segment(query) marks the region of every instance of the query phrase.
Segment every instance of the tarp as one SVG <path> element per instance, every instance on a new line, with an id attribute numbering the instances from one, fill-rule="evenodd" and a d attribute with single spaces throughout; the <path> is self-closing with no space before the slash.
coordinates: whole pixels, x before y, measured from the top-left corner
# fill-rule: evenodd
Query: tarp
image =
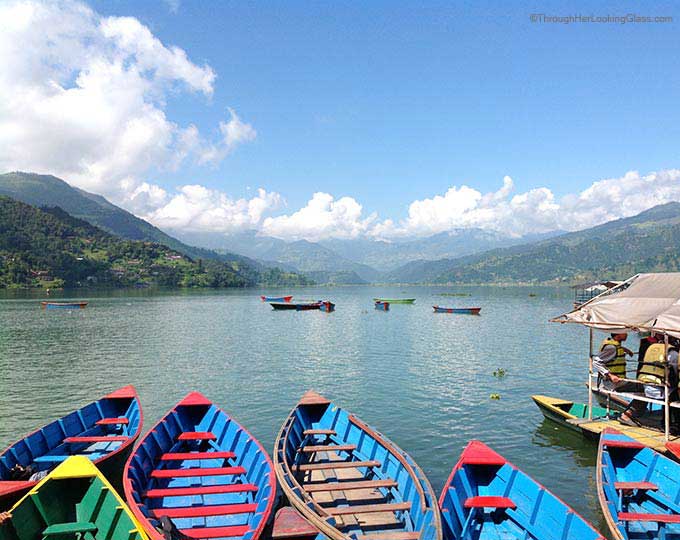
<path id="1" fill-rule="evenodd" d="M 637 275 L 617 286 L 601 294 L 574 310 L 552 320 L 554 321 L 579 323 L 591 327 L 607 330 L 630 329 L 660 330 L 680 338 L 680 273 L 649 273 Z"/>

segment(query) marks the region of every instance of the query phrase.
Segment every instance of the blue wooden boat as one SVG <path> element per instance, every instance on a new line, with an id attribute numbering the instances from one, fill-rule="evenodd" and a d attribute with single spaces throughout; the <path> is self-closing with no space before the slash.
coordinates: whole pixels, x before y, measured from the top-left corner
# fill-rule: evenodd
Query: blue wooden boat
<path id="1" fill-rule="evenodd" d="M 433 306 L 434 313 L 444 313 L 461 314 L 465 314 L 480 315 L 481 307 L 452 308 L 439 306 Z"/>
<path id="2" fill-rule="evenodd" d="M 146 529 L 152 540 L 163 540 L 164 536 L 158 529 L 168 520 L 177 528 L 182 536 L 189 539 L 226 538 L 259 539 L 272 513 L 276 495 L 276 486 L 271 459 L 260 443 L 231 417 L 198 392 L 192 392 L 170 410 L 142 440 L 126 465 L 124 473 L 124 491 L 131 510 Z"/>
<path id="3" fill-rule="evenodd" d="M 388 311 L 390 306 L 389 302 L 381 301 L 376 301 L 375 304 L 375 309 L 377 310 L 384 311 Z"/>
<path id="4" fill-rule="evenodd" d="M 333 312 L 335 309 L 335 304 L 329 301 L 323 301 L 320 303 L 320 307 L 319 309 L 323 312 Z"/>
<path id="5" fill-rule="evenodd" d="M 434 493 L 424 474 L 412 459 L 384 436 L 319 394 L 311 391 L 305 394 L 284 422 L 275 442 L 274 463 L 278 482 L 292 506 L 327 538 L 333 540 L 367 539 L 384 540 L 441 540 L 441 523 Z"/>
<path id="6" fill-rule="evenodd" d="M 11 445 L 0 456 L 0 508 L 7 508 L 37 484 L 42 477 L 72 455 L 82 455 L 94 462 L 110 481 L 119 482 L 122 468 L 140 434 L 143 422 L 142 409 L 134 386 L 126 386 L 108 395 L 40 428 Z"/>
<path id="7" fill-rule="evenodd" d="M 444 540 L 496 540 L 500 539 L 537 540 L 604 540 L 603 536 L 572 509 L 550 492 L 482 442 L 473 440 L 467 446 L 453 469 L 438 501 L 442 512 Z"/>
<path id="8" fill-rule="evenodd" d="M 674 540 L 680 538 L 680 503 L 677 496 L 680 491 L 680 464 L 666 457 L 637 441 L 615 430 L 607 429 L 602 432 L 598 451 L 596 479 L 598 496 L 603 513 L 612 535 L 617 540 L 626 540 L 659 539 Z"/>
<path id="9" fill-rule="evenodd" d="M 70 310 L 77 309 L 84 309 L 88 305 L 88 301 L 70 302 L 59 302 L 43 301 L 40 306 L 44 309 L 66 309 Z"/>
<path id="10" fill-rule="evenodd" d="M 288 295 L 290 296 L 282 296 L 278 297 L 268 296 L 262 296 L 260 297 L 263 303 L 264 302 L 285 302 L 287 303 L 292 301 L 293 295 Z"/>

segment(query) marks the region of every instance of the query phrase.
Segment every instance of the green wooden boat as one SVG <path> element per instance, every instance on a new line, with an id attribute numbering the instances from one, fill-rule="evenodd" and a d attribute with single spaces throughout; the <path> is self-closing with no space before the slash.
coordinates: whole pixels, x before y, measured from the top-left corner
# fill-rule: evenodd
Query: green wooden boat
<path id="1" fill-rule="evenodd" d="M 378 302 L 392 304 L 414 304 L 416 300 L 415 298 L 390 299 L 384 298 L 373 298 L 373 302 Z"/>
<path id="2" fill-rule="evenodd" d="M 581 431 L 579 427 L 579 421 L 588 421 L 588 405 L 583 403 L 576 403 L 571 401 L 540 395 L 533 395 L 532 398 L 546 418 L 576 431 Z M 607 418 L 607 409 L 603 407 L 593 406 L 592 411 L 592 419 Z M 610 418 L 617 418 L 618 412 L 609 410 L 609 414 Z"/>
<path id="3" fill-rule="evenodd" d="M 148 537 L 123 500 L 89 459 L 83 456 L 74 456 L 67 459 L 33 488 L 10 509 L 10 518 L 0 523 L 0 540 L 147 540 Z"/>

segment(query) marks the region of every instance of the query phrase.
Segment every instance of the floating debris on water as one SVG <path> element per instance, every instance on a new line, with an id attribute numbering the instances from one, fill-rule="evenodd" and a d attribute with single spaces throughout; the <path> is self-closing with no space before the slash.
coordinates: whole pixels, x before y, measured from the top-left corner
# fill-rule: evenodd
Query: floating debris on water
<path id="1" fill-rule="evenodd" d="M 494 377 L 501 378 L 505 377 L 506 373 L 506 370 L 503 368 L 499 368 L 492 372 Z"/>
<path id="2" fill-rule="evenodd" d="M 490 396 L 490 399 L 495 400 L 500 400 L 501 398 L 500 394 L 496 393 L 492 393 Z"/>

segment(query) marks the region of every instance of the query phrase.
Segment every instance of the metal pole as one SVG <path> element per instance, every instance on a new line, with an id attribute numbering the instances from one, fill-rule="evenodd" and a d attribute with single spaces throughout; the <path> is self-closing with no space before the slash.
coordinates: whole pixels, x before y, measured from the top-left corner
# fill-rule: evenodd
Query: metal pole
<path id="1" fill-rule="evenodd" d="M 670 392 L 669 379 L 668 351 L 669 345 L 668 334 L 664 331 L 664 369 L 665 373 L 664 388 L 664 407 L 665 415 L 664 413 L 665 429 L 665 440 L 669 441 L 670 425 L 670 417 L 669 396 Z"/>
<path id="2" fill-rule="evenodd" d="M 593 329 L 589 327 L 589 365 L 588 386 L 589 390 L 588 403 L 588 420 L 592 420 L 593 401 L 593 388 L 592 384 L 593 366 Z"/>

